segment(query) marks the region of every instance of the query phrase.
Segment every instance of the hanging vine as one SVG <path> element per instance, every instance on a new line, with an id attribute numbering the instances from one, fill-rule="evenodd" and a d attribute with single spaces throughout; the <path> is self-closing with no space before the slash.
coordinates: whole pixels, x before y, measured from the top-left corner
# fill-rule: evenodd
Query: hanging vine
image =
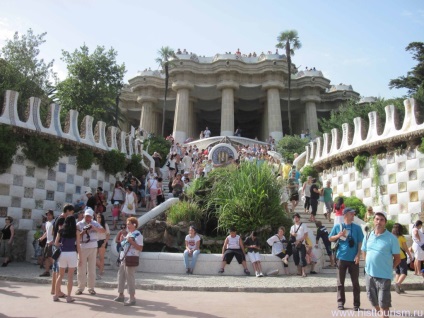
<path id="1" fill-rule="evenodd" d="M 377 201 L 379 198 L 381 181 L 380 178 L 380 173 L 378 164 L 377 157 L 375 154 L 372 159 L 372 167 L 374 172 L 373 175 L 373 181 L 375 188 L 375 197 Z"/>

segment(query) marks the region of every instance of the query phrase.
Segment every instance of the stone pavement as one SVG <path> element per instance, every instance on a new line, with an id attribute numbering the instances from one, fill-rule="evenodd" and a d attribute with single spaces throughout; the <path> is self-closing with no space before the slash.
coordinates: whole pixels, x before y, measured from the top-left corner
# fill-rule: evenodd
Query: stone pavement
<path id="1" fill-rule="evenodd" d="M 251 292 L 272 293 L 279 292 L 302 293 L 311 293 L 332 292 L 336 292 L 336 278 L 335 274 L 324 274 L 310 275 L 305 278 L 298 276 L 285 276 L 283 275 L 258 278 L 254 276 L 249 276 L 209 275 L 185 275 L 136 272 L 136 283 L 137 289 L 148 290 L 185 291 L 242 292 Z M 7 281 L 23 282 L 43 284 L 50 284 L 52 278 L 37 277 L 44 271 L 37 266 L 28 262 L 16 263 L 12 262 L 8 267 L 0 268 L 0 280 Z M 116 275 L 116 269 L 107 269 L 104 276 L 100 280 L 96 280 L 96 287 L 111 288 L 116 288 L 117 284 Z M 403 286 L 406 291 L 415 290 L 424 290 L 423 278 L 415 275 L 410 271 Z M 361 290 L 365 291 L 365 284 L 363 275 L 361 273 L 360 280 Z M 349 276 L 347 276 L 346 283 L 346 290 L 351 291 L 351 284 Z"/>

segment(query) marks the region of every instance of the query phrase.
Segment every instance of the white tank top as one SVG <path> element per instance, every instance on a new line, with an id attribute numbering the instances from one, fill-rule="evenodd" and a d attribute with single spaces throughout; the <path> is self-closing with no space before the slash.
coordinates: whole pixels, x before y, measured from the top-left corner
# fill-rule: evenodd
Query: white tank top
<path id="1" fill-rule="evenodd" d="M 240 249 L 240 243 L 239 245 L 240 240 L 240 236 L 238 235 L 234 236 L 236 237 L 231 237 L 231 235 L 230 235 L 226 238 L 228 238 L 227 249 Z"/>

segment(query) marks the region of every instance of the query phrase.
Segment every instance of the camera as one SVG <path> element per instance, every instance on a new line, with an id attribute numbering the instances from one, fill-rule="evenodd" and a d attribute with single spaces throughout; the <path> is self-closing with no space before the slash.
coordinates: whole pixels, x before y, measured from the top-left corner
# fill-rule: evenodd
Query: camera
<path id="1" fill-rule="evenodd" d="M 348 240 L 348 244 L 350 248 L 353 248 L 354 246 L 354 239 L 351 237 L 349 237 Z"/>
<path id="2" fill-rule="evenodd" d="M 91 226 L 93 225 L 89 224 L 83 227 L 83 231 L 87 231 L 91 229 L 93 227 Z"/>

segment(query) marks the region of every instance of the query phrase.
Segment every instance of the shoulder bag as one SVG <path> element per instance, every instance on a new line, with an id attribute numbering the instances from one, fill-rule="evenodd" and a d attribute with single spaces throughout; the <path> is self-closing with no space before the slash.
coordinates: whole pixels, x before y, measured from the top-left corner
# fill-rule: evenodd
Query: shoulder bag
<path id="1" fill-rule="evenodd" d="M 125 253 L 123 258 L 121 260 L 118 256 L 117 262 L 117 266 L 120 266 L 122 261 L 125 260 L 125 266 L 130 267 L 135 267 L 139 266 L 139 256 L 127 256 L 127 254 L 129 251 L 131 247 L 131 245 Z"/>
<path id="2" fill-rule="evenodd" d="M 335 241 L 331 242 L 331 250 L 334 252 L 332 253 L 336 253 L 337 250 L 339 245 L 339 239 L 338 239 Z M 341 230 L 343 229 L 342 224 L 340 224 Z"/>

